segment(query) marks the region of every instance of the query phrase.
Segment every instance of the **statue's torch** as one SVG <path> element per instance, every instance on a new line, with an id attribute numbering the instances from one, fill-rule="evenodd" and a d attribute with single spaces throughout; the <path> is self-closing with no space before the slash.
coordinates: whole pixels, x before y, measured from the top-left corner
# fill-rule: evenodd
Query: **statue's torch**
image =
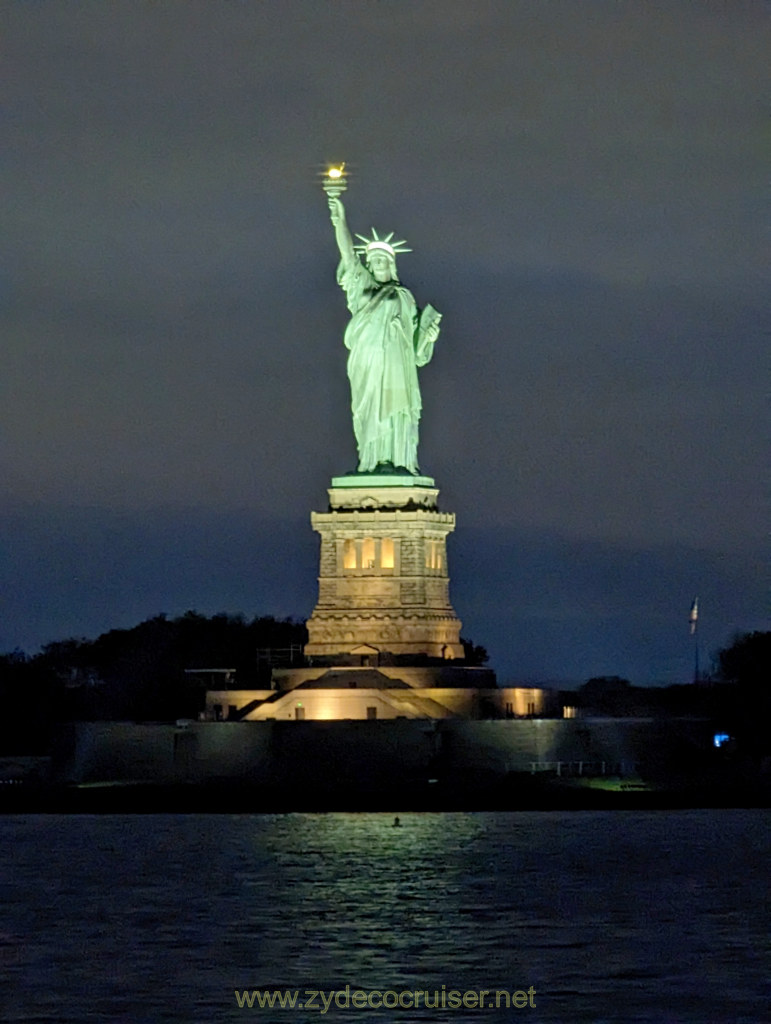
<path id="1" fill-rule="evenodd" d="M 331 167 L 323 176 L 322 187 L 328 196 L 336 198 L 347 189 L 347 183 L 345 173 L 345 162 L 340 165 Z"/>

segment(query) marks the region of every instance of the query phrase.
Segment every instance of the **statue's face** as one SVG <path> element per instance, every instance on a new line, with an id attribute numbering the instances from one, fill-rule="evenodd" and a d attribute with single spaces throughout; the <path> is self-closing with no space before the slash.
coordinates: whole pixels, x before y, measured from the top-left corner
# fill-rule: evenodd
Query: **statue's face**
<path id="1" fill-rule="evenodd" d="M 368 254 L 368 266 L 376 281 L 381 282 L 386 282 L 392 279 L 395 275 L 395 266 L 394 262 L 386 252 L 376 250 Z"/>

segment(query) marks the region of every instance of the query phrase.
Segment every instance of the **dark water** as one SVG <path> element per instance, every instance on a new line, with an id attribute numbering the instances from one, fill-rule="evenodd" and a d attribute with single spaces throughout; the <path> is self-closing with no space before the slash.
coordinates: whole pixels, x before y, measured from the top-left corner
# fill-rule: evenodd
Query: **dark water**
<path id="1" fill-rule="evenodd" d="M 37 816 L 0 818 L 2 853 L 0 896 L 0 1020 L 11 1022 L 193 1022 L 345 1020 L 452 1021 L 644 1022 L 760 1024 L 771 1021 L 769 869 L 771 862 L 771 812 L 758 810 L 404 815 L 399 829 L 390 815 L 370 814 L 243 816 Z M 535 1008 L 359 1009 L 238 1009 L 233 991 L 269 987 L 323 991 L 346 987 L 384 991 L 457 989 L 534 990 Z"/>

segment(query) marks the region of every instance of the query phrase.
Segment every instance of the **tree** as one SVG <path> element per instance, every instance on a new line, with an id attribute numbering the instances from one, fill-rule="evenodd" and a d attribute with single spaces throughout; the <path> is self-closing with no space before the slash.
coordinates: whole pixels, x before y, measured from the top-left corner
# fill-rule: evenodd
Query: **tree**
<path id="1" fill-rule="evenodd" d="M 724 681 L 738 684 L 746 694 L 762 698 L 768 695 L 771 684 L 771 632 L 752 632 L 737 636 L 731 646 L 720 651 L 718 655 L 718 669 L 720 678 Z"/>
<path id="2" fill-rule="evenodd" d="M 28 658 L 23 652 L 17 650 L 0 656 L 0 704 L 2 711 L 0 718 L 0 755 L 43 754 L 49 748 L 54 722 L 60 717 L 63 686 L 60 680 L 40 660 Z"/>
<path id="3" fill-rule="evenodd" d="M 602 714 L 611 715 L 628 714 L 634 707 L 635 692 L 629 681 L 618 676 L 592 677 L 578 689 L 579 700 L 582 707 Z"/>
<path id="4" fill-rule="evenodd" d="M 735 688 L 736 699 L 732 703 L 731 715 L 737 738 L 744 750 L 750 755 L 761 756 L 771 753 L 771 632 L 752 632 L 737 636 L 731 645 L 719 652 L 717 658 L 719 679 Z"/>
<path id="5" fill-rule="evenodd" d="M 483 646 L 474 644 L 472 640 L 459 637 L 464 650 L 464 659 L 467 666 L 472 666 L 476 667 L 485 665 L 489 659 L 489 655 L 487 651 Z"/>

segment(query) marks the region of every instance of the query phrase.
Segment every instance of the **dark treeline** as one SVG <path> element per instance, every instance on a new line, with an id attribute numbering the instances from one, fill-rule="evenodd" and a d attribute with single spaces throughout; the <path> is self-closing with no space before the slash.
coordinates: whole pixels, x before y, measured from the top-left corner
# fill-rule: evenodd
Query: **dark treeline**
<path id="1" fill-rule="evenodd" d="M 0 656 L 0 699 L 4 711 L 0 723 L 0 752 L 35 752 L 47 749 L 56 722 L 75 719 L 170 720 L 196 716 L 203 705 L 204 680 L 185 673 L 189 669 L 233 668 L 239 688 L 269 686 L 270 663 L 258 654 L 271 649 L 279 659 L 293 646 L 303 645 L 308 637 L 303 623 L 260 616 L 249 621 L 240 615 L 219 614 L 209 617 L 191 611 L 173 620 L 161 614 L 129 629 L 112 630 L 94 639 L 70 639 L 50 643 L 32 658 L 19 651 Z"/>
<path id="2" fill-rule="evenodd" d="M 711 680 L 696 685 L 692 683 L 650 687 L 635 686 L 628 680 L 615 676 L 591 678 L 574 692 L 563 691 L 563 703 L 575 705 L 586 716 L 633 717 L 647 717 L 661 715 L 678 717 L 690 715 L 711 716 L 722 713 L 724 708 L 736 695 L 734 688 L 728 689 L 721 684 Z"/>

